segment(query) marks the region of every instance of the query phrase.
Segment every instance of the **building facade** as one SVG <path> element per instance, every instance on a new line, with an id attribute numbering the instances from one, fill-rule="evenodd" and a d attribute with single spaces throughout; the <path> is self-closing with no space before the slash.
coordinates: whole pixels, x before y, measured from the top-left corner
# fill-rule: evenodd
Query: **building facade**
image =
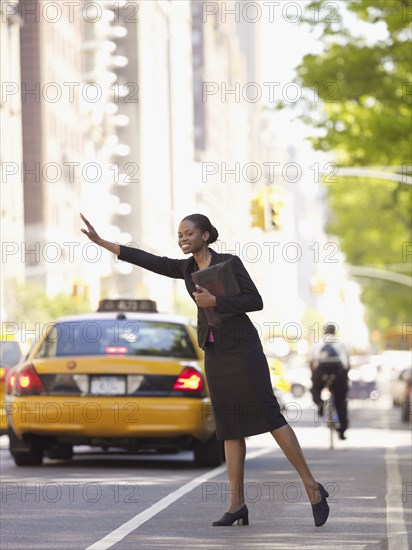
<path id="1" fill-rule="evenodd" d="M 21 96 L 23 139 L 23 152 L 22 175 L 24 190 L 25 253 L 23 257 L 27 279 L 41 284 L 49 295 L 71 291 L 78 268 L 71 252 L 77 246 L 63 244 L 79 242 L 78 224 L 73 215 L 74 209 L 78 206 L 81 186 L 84 143 L 81 121 L 82 73 L 82 57 L 81 52 L 83 21 L 79 8 L 74 6 L 73 19 L 68 12 L 59 17 L 42 9 L 42 3 L 31 0 L 22 0 L 21 5 L 22 25 L 20 39 L 21 65 Z"/>
<path id="2" fill-rule="evenodd" d="M 2 322 L 12 320 L 9 315 L 10 297 L 11 284 L 24 282 L 25 274 L 25 265 L 21 259 L 21 255 L 24 238 L 24 229 L 23 212 L 24 206 L 21 170 L 23 158 L 22 147 L 22 114 L 20 98 L 21 81 L 20 70 L 20 42 L 21 20 L 18 10 L 18 2 L 14 2 L 13 9 L 3 0 L 0 4 L 0 74 L 2 85 L 2 96 L 0 104 L 0 136 L 1 148 L 0 153 L 1 175 L 0 187 L 1 203 L 1 238 L 2 250 L 0 298 L 1 305 L 0 317 Z"/>

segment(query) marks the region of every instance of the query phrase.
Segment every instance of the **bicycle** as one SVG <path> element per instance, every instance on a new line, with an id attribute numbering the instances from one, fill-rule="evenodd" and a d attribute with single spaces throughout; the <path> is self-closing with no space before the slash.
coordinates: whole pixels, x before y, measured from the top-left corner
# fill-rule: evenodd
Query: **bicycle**
<path id="1" fill-rule="evenodd" d="M 329 433 L 330 437 L 329 442 L 330 446 L 329 447 L 332 451 L 334 448 L 334 435 L 336 431 L 336 426 L 339 421 L 337 415 L 336 405 L 335 404 L 332 386 L 336 377 L 336 374 L 324 374 L 320 379 L 326 383 L 321 391 L 321 398 L 323 405 L 322 407 L 324 420 L 326 422 L 329 429 Z"/>

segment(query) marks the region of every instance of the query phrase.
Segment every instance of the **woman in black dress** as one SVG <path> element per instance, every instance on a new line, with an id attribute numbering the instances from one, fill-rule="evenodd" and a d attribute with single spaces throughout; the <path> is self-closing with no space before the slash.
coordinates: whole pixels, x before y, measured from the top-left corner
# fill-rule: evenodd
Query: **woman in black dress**
<path id="1" fill-rule="evenodd" d="M 200 214 L 194 214 L 185 217 L 180 223 L 178 231 L 178 243 L 184 254 L 191 254 L 190 259 L 172 259 L 151 254 L 142 250 L 107 241 L 100 237 L 89 222 L 81 215 L 87 229 L 81 230 L 92 241 L 117 255 L 120 259 L 165 276 L 184 279 L 188 292 L 198 307 L 198 317 L 197 332 L 199 345 L 205 351 L 205 372 L 215 419 L 217 438 L 224 441 L 231 500 L 227 510 L 221 518 L 212 524 L 218 526 L 232 525 L 236 521 L 240 524 L 248 524 L 248 512 L 244 498 L 244 465 L 246 452 L 245 437 L 270 432 L 301 478 L 310 501 L 316 526 L 323 525 L 329 516 L 329 507 L 326 499 L 329 495 L 322 485 L 316 482 L 309 469 L 295 434 L 283 416 L 271 386 L 269 370 L 258 333 L 245 312 L 261 310 L 264 306 L 260 295 L 239 257 L 228 254 L 219 254 L 207 246 L 217 240 L 219 234 L 207 217 Z M 214 296 L 204 288 L 194 285 L 191 274 L 195 271 L 203 269 L 228 259 L 232 259 L 241 291 L 237 296 Z M 208 323 L 204 311 L 205 307 L 214 307 L 219 314 L 232 314 L 211 328 Z"/>

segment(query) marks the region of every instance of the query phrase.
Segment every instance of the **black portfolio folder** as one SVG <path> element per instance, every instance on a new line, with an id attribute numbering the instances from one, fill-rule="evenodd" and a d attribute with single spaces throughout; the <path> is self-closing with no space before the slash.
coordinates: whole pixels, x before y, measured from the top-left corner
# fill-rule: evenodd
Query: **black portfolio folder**
<path id="1" fill-rule="evenodd" d="M 195 284 L 207 289 L 213 296 L 234 296 L 241 293 L 240 288 L 231 259 L 222 262 L 211 266 L 203 270 L 192 272 L 192 278 Z M 203 308 L 205 312 L 209 324 L 214 325 L 234 315 L 227 313 L 223 314 L 219 314 L 214 307 Z"/>

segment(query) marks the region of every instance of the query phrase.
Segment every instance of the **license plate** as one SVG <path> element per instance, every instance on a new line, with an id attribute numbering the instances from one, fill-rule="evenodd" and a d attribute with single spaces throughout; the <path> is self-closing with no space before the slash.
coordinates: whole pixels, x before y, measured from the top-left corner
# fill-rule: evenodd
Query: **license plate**
<path id="1" fill-rule="evenodd" d="M 92 377 L 91 382 L 91 394 L 96 395 L 125 395 L 126 391 L 126 381 L 125 377 L 105 376 L 100 376 L 96 377 Z"/>

